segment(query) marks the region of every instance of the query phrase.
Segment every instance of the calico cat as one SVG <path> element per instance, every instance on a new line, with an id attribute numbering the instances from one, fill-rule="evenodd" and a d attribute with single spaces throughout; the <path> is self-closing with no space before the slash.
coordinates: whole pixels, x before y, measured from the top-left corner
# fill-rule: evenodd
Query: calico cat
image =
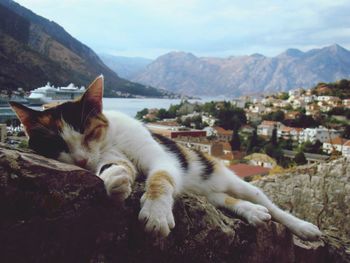
<path id="1" fill-rule="evenodd" d="M 90 86 L 80 99 L 73 101 L 69 101 L 55 107 L 42 111 L 36 111 L 11 101 L 11 106 L 24 126 L 29 139 L 29 146 L 39 154 L 67 163 L 74 164 L 91 171 L 103 180 L 108 195 L 118 201 L 123 201 L 129 196 L 132 190 L 132 185 L 139 170 L 147 175 L 146 188 L 141 200 L 141 210 L 139 214 L 139 220 L 145 223 L 145 230 L 164 237 L 169 235 L 171 229 L 175 227 L 175 223 L 172 211 L 174 199 L 179 193 L 188 192 L 203 195 L 216 207 L 223 207 L 232 211 L 246 219 L 249 223 L 255 226 L 260 226 L 272 218 L 288 227 L 294 234 L 305 240 L 316 240 L 322 235 L 317 226 L 297 218 L 279 208 L 270 201 L 261 190 L 242 180 L 220 162 L 200 152 L 185 148 L 165 137 L 152 134 L 138 121 L 121 113 L 102 111 L 103 76 L 99 76 Z"/>

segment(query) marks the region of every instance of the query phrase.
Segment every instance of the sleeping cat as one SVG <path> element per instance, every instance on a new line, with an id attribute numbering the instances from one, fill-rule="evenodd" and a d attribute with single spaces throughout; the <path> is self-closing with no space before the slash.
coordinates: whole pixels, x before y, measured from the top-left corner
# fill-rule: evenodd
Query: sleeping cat
<path id="1" fill-rule="evenodd" d="M 24 126 L 29 139 L 29 146 L 38 153 L 50 158 L 54 158 L 67 163 L 74 164 L 91 171 L 103 180 L 108 195 L 118 201 L 123 201 L 129 196 L 132 190 L 132 185 L 139 170 L 147 175 L 146 188 L 141 200 L 141 210 L 139 214 L 139 220 L 145 223 L 145 230 L 164 237 L 169 235 L 171 229 L 175 227 L 175 223 L 172 211 L 174 199 L 179 193 L 188 192 L 203 195 L 216 207 L 224 207 L 243 217 L 251 224 L 258 227 L 272 218 L 288 227 L 294 234 L 305 240 L 316 240 L 322 235 L 317 226 L 297 218 L 290 214 L 281 210 L 268 199 L 261 190 L 240 179 L 236 175 L 217 160 L 198 151 L 188 149 L 163 136 L 152 134 L 138 121 L 121 113 L 102 111 L 103 76 L 99 76 L 90 86 L 81 98 L 74 101 L 70 101 L 44 111 L 36 111 L 14 102 L 11 105 Z"/>

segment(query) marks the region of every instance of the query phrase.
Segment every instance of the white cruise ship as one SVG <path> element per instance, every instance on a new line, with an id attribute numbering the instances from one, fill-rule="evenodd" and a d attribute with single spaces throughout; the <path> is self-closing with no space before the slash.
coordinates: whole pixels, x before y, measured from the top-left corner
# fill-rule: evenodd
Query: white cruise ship
<path id="1" fill-rule="evenodd" d="M 47 83 L 46 86 L 37 88 L 31 91 L 30 95 L 27 99 L 30 105 L 37 105 L 37 106 L 50 103 L 58 103 L 63 102 L 69 100 L 75 99 L 79 97 L 84 93 L 85 89 L 84 87 L 77 87 L 72 83 L 70 84 L 66 87 L 58 87 L 56 88 L 49 83 Z"/>

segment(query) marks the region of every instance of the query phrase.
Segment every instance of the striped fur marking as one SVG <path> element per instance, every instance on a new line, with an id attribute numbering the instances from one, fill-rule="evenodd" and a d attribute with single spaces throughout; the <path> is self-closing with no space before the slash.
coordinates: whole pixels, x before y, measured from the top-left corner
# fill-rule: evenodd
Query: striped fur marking
<path id="1" fill-rule="evenodd" d="M 214 165 L 213 161 L 208 159 L 203 153 L 197 150 L 194 150 L 194 151 L 197 155 L 200 161 L 203 165 L 204 166 L 202 171 L 201 176 L 203 180 L 207 180 L 210 178 L 214 171 Z"/>
<path id="2" fill-rule="evenodd" d="M 168 138 L 158 134 L 152 134 L 152 135 L 159 143 L 163 145 L 171 152 L 175 154 L 181 165 L 184 169 L 186 172 L 188 169 L 189 163 L 183 151 L 180 147 L 179 145 L 178 145 L 172 140 Z"/>
<path id="3" fill-rule="evenodd" d="M 147 185 L 146 196 L 148 199 L 153 200 L 157 199 L 162 195 L 166 193 L 167 189 L 169 189 L 169 187 L 175 188 L 175 184 L 173 180 L 169 174 L 165 171 L 158 171 L 150 176 L 147 180 L 146 187 Z"/>

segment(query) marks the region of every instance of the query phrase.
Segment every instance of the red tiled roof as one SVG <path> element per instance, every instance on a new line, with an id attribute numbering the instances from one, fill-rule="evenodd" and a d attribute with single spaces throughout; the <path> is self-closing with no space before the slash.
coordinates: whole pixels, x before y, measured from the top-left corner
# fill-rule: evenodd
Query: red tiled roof
<path id="1" fill-rule="evenodd" d="M 279 123 L 275 121 L 270 121 L 264 120 L 261 124 L 261 125 L 272 126 L 276 125 Z"/>
<path id="2" fill-rule="evenodd" d="M 345 139 L 340 137 L 336 137 L 336 138 L 330 140 L 325 143 L 328 143 L 334 145 L 345 145 L 350 143 L 350 140 Z"/>
<path id="3" fill-rule="evenodd" d="M 234 164 L 236 165 L 231 165 L 229 168 L 237 175 L 240 177 L 244 178 L 245 177 L 257 175 L 265 175 L 269 173 L 270 169 L 265 167 L 249 165 L 245 164 Z"/>
<path id="4" fill-rule="evenodd" d="M 217 131 L 218 134 L 227 135 L 232 135 L 232 131 L 230 130 L 225 130 L 224 128 L 217 126 L 216 127 L 212 127 Z"/>

